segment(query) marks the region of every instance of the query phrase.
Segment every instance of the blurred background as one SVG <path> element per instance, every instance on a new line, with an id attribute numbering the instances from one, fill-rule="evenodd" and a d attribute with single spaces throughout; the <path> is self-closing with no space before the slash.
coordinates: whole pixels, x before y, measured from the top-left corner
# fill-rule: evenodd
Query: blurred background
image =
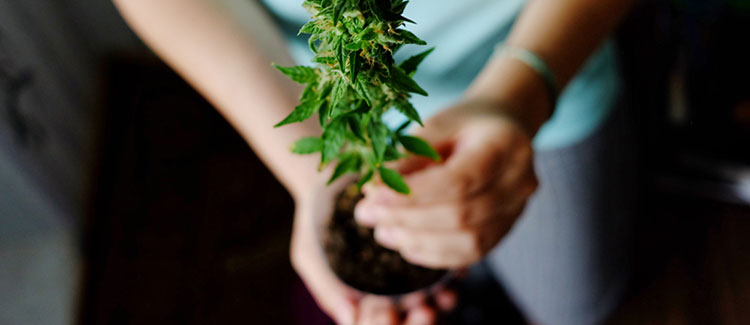
<path id="1" fill-rule="evenodd" d="M 0 324 L 163 324 L 252 322 L 269 323 L 327 323 L 288 264 L 288 250 L 293 204 L 288 195 L 235 132 L 213 108 L 161 62 L 131 32 L 108 0 L 0 0 Z M 612 323 L 750 323 L 750 80 L 750 2 L 741 0 L 643 0 L 618 31 L 617 38 L 627 80 L 627 108 L 634 118 L 639 184 L 636 273 L 625 301 L 612 318 Z"/>

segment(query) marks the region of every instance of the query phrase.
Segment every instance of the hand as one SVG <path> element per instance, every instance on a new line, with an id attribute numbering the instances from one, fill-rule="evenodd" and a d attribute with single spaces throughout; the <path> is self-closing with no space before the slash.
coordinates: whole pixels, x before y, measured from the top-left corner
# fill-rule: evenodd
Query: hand
<path id="1" fill-rule="evenodd" d="M 434 164 L 423 158 L 416 157 L 399 163 L 396 167 L 403 173 L 412 193 L 408 195 L 397 194 L 382 184 L 369 185 L 365 189 L 365 197 L 355 209 L 356 220 L 363 225 L 374 227 L 376 240 L 384 246 L 399 251 L 404 258 L 412 263 L 434 268 L 453 268 L 466 266 L 479 260 L 506 234 L 522 211 L 526 202 L 538 185 L 533 166 L 533 155 L 530 132 L 505 114 L 495 105 L 488 102 L 473 101 L 460 104 L 441 113 L 430 120 L 416 133 L 432 144 L 444 157 L 444 164 Z"/>
<path id="2" fill-rule="evenodd" d="M 292 236 L 290 258 L 294 268 L 301 278 L 321 309 L 333 319 L 338 324 L 355 324 L 357 310 L 362 294 L 352 289 L 339 280 L 330 268 L 323 252 L 321 237 L 324 233 L 325 227 L 333 211 L 336 190 L 341 190 L 340 186 L 328 188 L 321 184 L 318 188 L 308 191 L 311 195 L 309 197 L 296 199 L 296 208 Z"/>
<path id="3" fill-rule="evenodd" d="M 362 325 L 395 325 L 399 324 L 412 325 L 427 325 L 436 323 L 438 310 L 447 312 L 453 309 L 456 304 L 456 295 L 452 290 L 440 289 L 433 294 L 435 305 L 433 306 L 426 303 L 426 297 L 424 293 L 420 292 L 415 293 L 402 297 L 397 305 L 391 298 L 381 296 L 369 295 L 360 300 L 358 311 L 357 324 Z M 399 308 L 402 312 L 403 318 L 399 316 Z"/>
<path id="4" fill-rule="evenodd" d="M 404 296 L 397 305 L 388 298 L 380 296 L 364 295 L 342 283 L 330 269 L 324 256 L 319 235 L 324 228 L 332 212 L 335 195 L 341 188 L 338 184 L 348 184 L 347 181 L 342 181 L 329 188 L 322 186 L 317 190 L 308 192 L 316 194 L 308 198 L 298 199 L 291 245 L 291 262 L 320 307 L 338 324 L 402 324 L 400 323 L 424 325 L 434 323 L 437 313 L 435 308 L 426 304 L 424 294 L 420 292 Z M 434 298 L 437 308 L 444 311 L 452 309 L 457 301 L 453 290 L 440 289 L 435 291 Z M 403 320 L 400 315 L 406 315 Z"/>

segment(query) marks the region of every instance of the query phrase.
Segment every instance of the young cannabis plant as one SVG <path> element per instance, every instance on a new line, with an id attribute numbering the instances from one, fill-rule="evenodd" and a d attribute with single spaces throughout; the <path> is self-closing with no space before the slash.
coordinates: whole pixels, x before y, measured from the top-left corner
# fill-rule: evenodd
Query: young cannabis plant
<path id="1" fill-rule="evenodd" d="M 295 143 L 292 151 L 299 154 L 321 153 L 321 166 L 338 161 L 329 183 L 347 173 L 360 173 L 359 186 L 369 182 L 377 173 L 386 185 L 398 192 L 408 194 L 410 190 L 399 173 L 383 166 L 384 162 L 396 160 L 405 156 L 398 148 L 403 147 L 406 151 L 437 160 L 441 158 L 432 147 L 420 138 L 401 134 L 411 122 L 423 123 L 409 99 L 412 93 L 428 95 L 412 78 L 418 66 L 433 49 L 429 49 L 397 65 L 392 55 L 404 44 L 427 45 L 424 41 L 401 27 L 407 22 L 414 23 L 401 15 L 409 1 L 399 0 L 305 0 L 303 5 L 313 17 L 298 34 L 310 34 L 309 47 L 314 53 L 315 66 L 275 67 L 293 80 L 306 86 L 300 100 L 301 104 L 275 127 L 306 120 L 317 112 L 323 132 L 320 137 L 303 138 Z M 382 120 L 383 113 L 394 107 L 409 120 L 396 130 L 390 130 Z"/>

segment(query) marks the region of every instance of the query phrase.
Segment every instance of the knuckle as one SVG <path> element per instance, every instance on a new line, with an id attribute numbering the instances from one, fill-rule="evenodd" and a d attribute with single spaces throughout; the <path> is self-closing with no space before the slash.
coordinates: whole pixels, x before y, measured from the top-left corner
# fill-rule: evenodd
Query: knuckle
<path id="1" fill-rule="evenodd" d="M 472 222 L 472 207 L 467 204 L 460 204 L 455 206 L 455 213 L 454 211 L 456 221 L 455 223 L 458 228 L 462 228 L 466 227 L 471 226 Z"/>
<path id="2" fill-rule="evenodd" d="M 486 253 L 490 251 L 496 245 L 500 238 L 492 232 L 485 231 L 475 233 L 474 240 L 474 247 L 473 256 L 480 256 L 476 258 L 478 258 L 482 256 Z"/>

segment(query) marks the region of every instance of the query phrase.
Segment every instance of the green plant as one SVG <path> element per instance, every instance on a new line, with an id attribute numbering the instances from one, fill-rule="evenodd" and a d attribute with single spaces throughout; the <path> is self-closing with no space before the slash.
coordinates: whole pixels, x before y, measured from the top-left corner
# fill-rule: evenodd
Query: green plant
<path id="1" fill-rule="evenodd" d="M 299 154 L 321 153 L 321 167 L 334 161 L 338 162 L 329 183 L 347 173 L 360 173 L 359 186 L 365 184 L 378 174 L 384 183 L 397 192 L 408 194 L 410 190 L 398 172 L 383 166 L 384 162 L 396 160 L 405 156 L 398 148 L 403 147 L 406 151 L 438 160 L 440 156 L 428 143 L 419 138 L 402 134 L 411 122 L 422 124 L 419 114 L 410 102 L 411 93 L 428 95 L 412 78 L 418 66 L 434 49 L 429 49 L 398 64 L 393 60 L 393 54 L 402 46 L 408 44 L 427 45 L 424 41 L 401 27 L 407 22 L 413 22 L 401 15 L 409 1 L 399 0 L 305 0 L 303 5 L 313 17 L 298 34 L 310 34 L 309 47 L 314 53 L 315 66 L 276 67 L 293 80 L 306 86 L 300 100 L 300 105 L 275 127 L 306 120 L 317 113 L 323 131 L 320 137 L 303 138 L 295 143 L 292 151 Z M 390 130 L 382 120 L 382 115 L 393 107 L 408 118 L 407 122 L 395 130 Z"/>

